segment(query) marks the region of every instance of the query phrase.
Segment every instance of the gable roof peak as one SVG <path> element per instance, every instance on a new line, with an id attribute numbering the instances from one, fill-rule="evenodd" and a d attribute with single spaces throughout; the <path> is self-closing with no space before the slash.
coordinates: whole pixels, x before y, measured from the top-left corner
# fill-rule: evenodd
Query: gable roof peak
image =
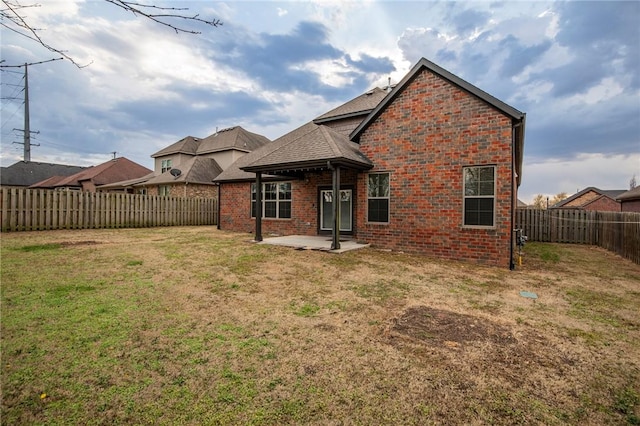
<path id="1" fill-rule="evenodd" d="M 370 113 L 350 135 L 351 140 L 357 141 L 362 133 L 402 92 L 420 73 L 426 69 L 443 79 L 473 95 L 507 115 L 513 119 L 524 123 L 525 114 L 466 81 L 423 57 L 418 61 L 404 78 L 392 88 L 390 92 L 384 98 Z"/>
<path id="2" fill-rule="evenodd" d="M 517 186 L 521 183 L 526 114 L 516 109 L 466 81 L 423 57 L 414 66 L 395 86 L 352 132 L 349 136 L 352 141 L 358 142 L 362 134 L 395 100 L 420 74 L 426 70 L 477 98 L 511 118 L 515 142 L 515 170 L 517 178 Z"/>

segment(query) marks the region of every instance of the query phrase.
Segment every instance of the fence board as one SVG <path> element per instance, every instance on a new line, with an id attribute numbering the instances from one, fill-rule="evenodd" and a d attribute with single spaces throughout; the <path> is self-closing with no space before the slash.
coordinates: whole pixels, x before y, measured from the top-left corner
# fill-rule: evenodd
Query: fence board
<path id="1" fill-rule="evenodd" d="M 175 197 L 166 197 L 117 193 L 97 193 L 19 188 L 2 188 L 0 192 L 0 224 L 3 232 L 12 231 L 58 229 L 82 229 L 190 225 L 215 225 L 217 221 L 217 200 L 201 198 L 190 199 Z"/>
<path id="2" fill-rule="evenodd" d="M 640 265 L 640 213 L 626 212 L 602 212 L 567 209 L 538 210 L 534 209 L 517 209 L 516 214 L 516 227 L 523 230 L 529 241 L 571 243 L 597 245 L 629 259 Z"/>

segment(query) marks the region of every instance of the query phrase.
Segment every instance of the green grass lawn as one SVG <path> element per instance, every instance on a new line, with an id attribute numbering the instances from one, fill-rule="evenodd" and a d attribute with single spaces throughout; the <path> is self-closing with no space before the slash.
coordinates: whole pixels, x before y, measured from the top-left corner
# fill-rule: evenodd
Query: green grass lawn
<path id="1" fill-rule="evenodd" d="M 640 424 L 640 267 L 596 247 L 531 243 L 526 246 L 522 267 L 513 271 L 368 249 L 338 255 L 253 244 L 250 235 L 220 232 L 213 227 L 169 228 L 8 233 L 1 236 L 1 288 L 2 424 L 239 424 L 262 425 L 297 424 Z M 524 290 L 538 294 L 536 301 L 519 296 Z"/>

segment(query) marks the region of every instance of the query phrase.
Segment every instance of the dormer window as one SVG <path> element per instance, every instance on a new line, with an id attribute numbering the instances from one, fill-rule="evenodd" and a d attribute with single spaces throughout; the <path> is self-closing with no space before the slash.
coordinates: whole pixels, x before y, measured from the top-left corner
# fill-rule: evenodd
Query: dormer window
<path id="1" fill-rule="evenodd" d="M 171 170 L 172 166 L 172 160 L 170 159 L 165 159 L 167 160 L 162 160 L 161 165 L 161 173 L 163 173 L 169 170 Z"/>

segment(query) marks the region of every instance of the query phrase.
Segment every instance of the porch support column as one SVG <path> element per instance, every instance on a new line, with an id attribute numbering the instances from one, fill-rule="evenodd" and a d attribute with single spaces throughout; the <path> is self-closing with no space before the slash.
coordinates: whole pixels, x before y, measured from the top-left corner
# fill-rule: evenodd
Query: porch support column
<path id="1" fill-rule="evenodd" d="M 262 182 L 262 177 L 260 172 L 256 172 L 256 207 L 255 230 L 255 241 L 259 242 L 263 240 L 262 235 Z"/>
<path id="2" fill-rule="evenodd" d="M 340 197 L 340 167 L 335 165 L 332 169 L 333 171 L 332 175 L 333 191 L 333 218 L 332 241 L 331 249 L 334 250 L 340 249 L 340 206 L 341 202 Z"/>

